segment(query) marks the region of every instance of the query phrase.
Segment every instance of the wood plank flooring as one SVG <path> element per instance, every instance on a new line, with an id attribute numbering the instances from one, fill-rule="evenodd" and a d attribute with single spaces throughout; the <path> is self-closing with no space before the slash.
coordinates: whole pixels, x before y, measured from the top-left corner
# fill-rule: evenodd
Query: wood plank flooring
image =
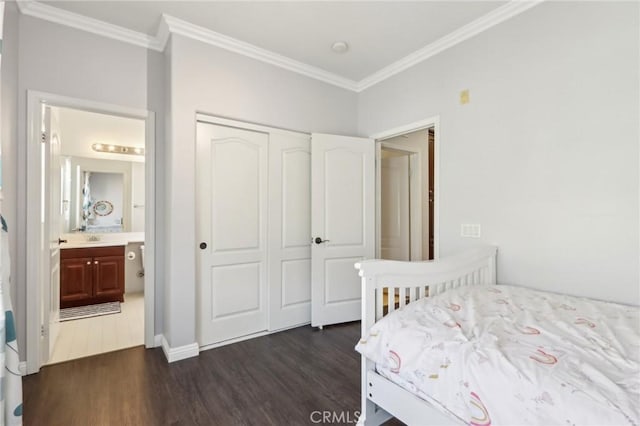
<path id="1" fill-rule="evenodd" d="M 43 367 L 41 373 L 24 377 L 24 425 L 93 425 L 296 425 L 313 424 L 311 416 L 314 411 L 344 413 L 346 423 L 355 422 L 360 402 L 360 358 L 354 348 L 360 333 L 359 322 L 329 327 L 319 331 L 307 326 L 202 352 L 199 357 L 168 364 L 160 348 L 148 350 L 138 347 Z"/>

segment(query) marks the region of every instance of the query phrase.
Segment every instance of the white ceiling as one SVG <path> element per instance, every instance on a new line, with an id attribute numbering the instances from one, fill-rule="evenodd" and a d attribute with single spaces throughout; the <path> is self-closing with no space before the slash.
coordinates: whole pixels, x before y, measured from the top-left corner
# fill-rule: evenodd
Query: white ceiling
<path id="1" fill-rule="evenodd" d="M 416 51 L 435 42 L 504 5 L 507 1 L 443 1 L 409 2 L 400 1 L 308 2 L 129 1 L 47 1 L 46 4 L 155 37 L 163 13 L 262 48 L 354 81 L 360 81 Z M 335 40 L 345 40 L 351 48 L 344 54 L 336 54 L 329 48 Z"/>
<path id="2" fill-rule="evenodd" d="M 120 145 L 143 148 L 145 147 L 145 120 L 128 118 L 61 107 L 52 107 L 52 116 L 58 125 L 59 138 L 61 142 L 61 155 L 68 156 L 138 162 L 144 162 L 144 156 L 94 152 L 90 146 L 95 143 Z"/>

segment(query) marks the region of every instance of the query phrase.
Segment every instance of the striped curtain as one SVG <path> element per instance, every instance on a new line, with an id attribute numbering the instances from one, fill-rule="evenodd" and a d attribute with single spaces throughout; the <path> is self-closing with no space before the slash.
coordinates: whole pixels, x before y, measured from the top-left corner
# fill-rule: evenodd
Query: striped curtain
<path id="1" fill-rule="evenodd" d="M 4 218 L 0 216 L 2 227 L 0 234 L 0 283 L 1 301 L 0 310 L 4 310 L 5 315 L 0 317 L 0 342 L 4 342 L 0 347 L 0 366 L 4 366 L 0 373 L 0 408 L 3 412 L 0 418 L 0 425 L 22 425 L 22 376 L 19 369 L 19 355 L 16 334 L 15 323 L 10 293 L 10 258 L 8 238 L 8 228 Z"/>
<path id="2" fill-rule="evenodd" d="M 88 222 L 92 217 L 92 210 L 93 202 L 91 197 L 90 184 L 90 172 L 84 172 L 84 180 L 82 188 L 82 229 L 85 230 L 87 229 L 89 222 Z"/>
<path id="3" fill-rule="evenodd" d="M 10 262 L 7 224 L 0 214 L 1 229 L 0 234 L 0 425 L 22 425 L 22 379 L 19 369 L 19 356 L 17 343 L 14 317 L 10 294 Z M 0 64 L 2 56 L 2 41 L 5 1 L 0 1 Z M 0 156 L 0 201 L 2 197 L 2 177 L 1 168 L 2 162 Z"/>

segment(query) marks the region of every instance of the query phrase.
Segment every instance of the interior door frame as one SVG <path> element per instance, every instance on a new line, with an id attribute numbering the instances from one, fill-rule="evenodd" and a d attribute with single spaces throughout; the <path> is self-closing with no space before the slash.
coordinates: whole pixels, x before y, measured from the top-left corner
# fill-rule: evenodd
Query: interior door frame
<path id="1" fill-rule="evenodd" d="M 47 262 L 43 259 L 40 244 L 44 237 L 45 226 L 41 222 L 44 207 L 40 196 L 44 182 L 41 172 L 41 152 L 40 127 L 42 120 L 41 105 L 46 104 L 51 106 L 72 108 L 87 111 L 145 120 L 145 205 L 154 207 L 145 209 L 145 266 L 144 288 L 145 324 L 144 341 L 147 348 L 155 347 L 155 280 L 156 274 L 155 251 L 156 240 L 155 229 L 155 188 L 156 184 L 155 145 L 155 113 L 151 111 L 30 90 L 27 93 L 27 144 L 26 153 L 27 189 L 26 202 L 29 207 L 26 212 L 26 252 L 30 254 L 26 260 L 26 374 L 37 373 L 40 368 L 42 312 L 42 287 L 48 280 Z"/>
<path id="2" fill-rule="evenodd" d="M 440 117 L 437 115 L 429 118 L 393 128 L 370 135 L 369 138 L 374 139 L 376 143 L 376 195 L 375 199 L 376 209 L 376 257 L 380 258 L 381 230 L 381 147 L 385 140 L 398 136 L 409 133 L 430 128 L 434 128 L 434 169 L 433 174 L 435 182 L 434 191 L 434 242 L 434 259 L 439 258 L 440 248 L 439 250 L 440 234 L 439 230 L 440 204 L 440 192 L 439 188 L 440 180 Z"/>

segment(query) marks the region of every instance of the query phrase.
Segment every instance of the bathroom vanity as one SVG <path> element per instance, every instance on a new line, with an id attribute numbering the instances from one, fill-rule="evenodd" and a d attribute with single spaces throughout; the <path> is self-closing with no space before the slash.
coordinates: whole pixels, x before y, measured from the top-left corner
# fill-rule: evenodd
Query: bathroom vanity
<path id="1" fill-rule="evenodd" d="M 89 246 L 73 248 L 66 248 L 61 250 L 60 275 L 60 307 L 64 308 L 116 301 L 123 302 L 125 275 L 124 271 L 125 261 L 125 245 L 116 245 L 114 246 Z"/>

